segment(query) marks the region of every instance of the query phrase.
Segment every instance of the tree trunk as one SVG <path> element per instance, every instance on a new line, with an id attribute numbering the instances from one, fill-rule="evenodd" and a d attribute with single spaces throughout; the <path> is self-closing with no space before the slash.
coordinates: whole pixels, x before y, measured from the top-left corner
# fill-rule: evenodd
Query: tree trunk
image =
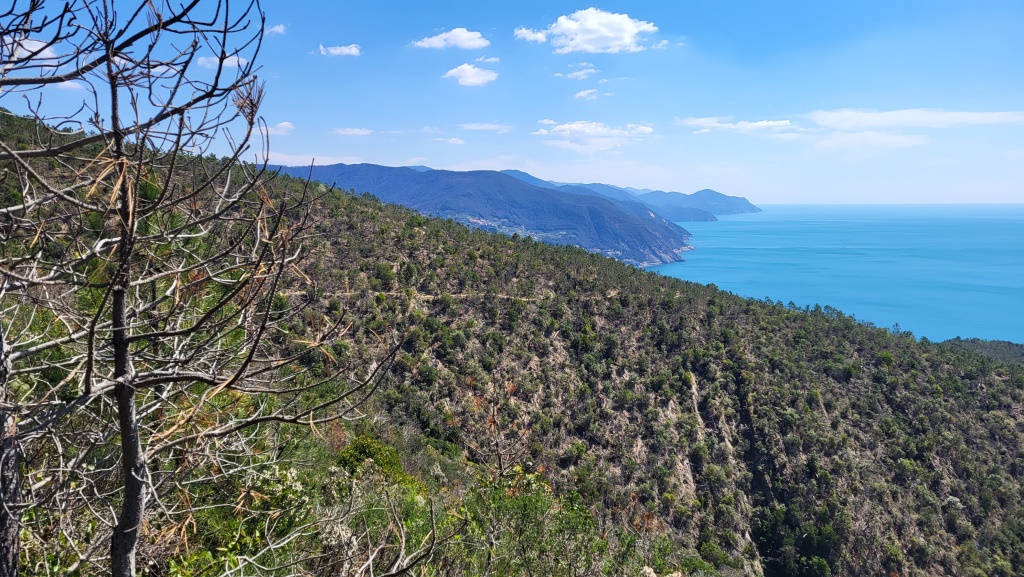
<path id="1" fill-rule="evenodd" d="M 20 525 L 20 488 L 21 480 L 18 468 L 18 457 L 16 440 L 17 428 L 17 419 L 13 408 L 8 406 L 8 381 L 11 368 L 9 351 L 3 337 L 3 331 L 0 327 L 0 577 L 16 577 L 18 573 L 18 560 L 20 545 L 19 535 Z"/>
<path id="2" fill-rule="evenodd" d="M 15 439 L 17 428 L 16 419 L 12 409 L 0 408 L 0 470 L 0 577 L 16 577 L 18 573 L 18 565 L 20 517 L 20 477 L 18 469 L 17 450 Z"/>
<path id="3" fill-rule="evenodd" d="M 111 572 L 114 577 L 135 577 L 137 544 L 145 509 L 147 467 L 141 448 L 138 418 L 135 400 L 135 372 L 133 368 L 130 349 L 127 299 L 130 288 L 132 261 L 135 239 L 135 192 L 130 186 L 127 165 L 122 162 L 119 166 L 119 182 L 117 206 L 119 243 L 118 248 L 118 268 L 112 280 L 111 311 L 115 389 L 121 448 L 124 495 L 120 514 L 111 539 Z M 113 131 L 113 158 L 119 161 L 125 160 L 124 137 L 120 127 L 119 104 L 117 88 L 119 80 L 112 64 L 108 63 L 111 92 L 111 124 Z"/>
<path id="4" fill-rule="evenodd" d="M 123 476 L 124 496 L 118 524 L 114 528 L 111 544 L 111 569 L 113 577 L 136 577 L 136 548 L 145 506 L 145 478 L 146 470 L 140 446 L 139 430 L 134 397 L 136 392 L 129 383 L 117 385 L 117 398 L 123 465 Z"/>

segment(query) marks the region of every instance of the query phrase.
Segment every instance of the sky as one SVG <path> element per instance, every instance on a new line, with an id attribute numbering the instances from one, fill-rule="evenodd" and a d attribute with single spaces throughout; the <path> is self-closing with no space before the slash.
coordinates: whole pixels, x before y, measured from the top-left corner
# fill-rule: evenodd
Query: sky
<path id="1" fill-rule="evenodd" d="M 519 0 L 515 2 L 263 0 L 267 28 L 256 62 L 267 90 L 261 113 L 267 123 L 272 162 L 289 165 L 367 162 L 388 165 L 421 165 L 450 170 L 518 169 L 555 182 L 590 182 L 685 192 L 708 188 L 761 203 L 1024 203 L 1024 3 L 1019 0 L 909 0 L 859 1 L 787 0 L 580 2 Z"/>

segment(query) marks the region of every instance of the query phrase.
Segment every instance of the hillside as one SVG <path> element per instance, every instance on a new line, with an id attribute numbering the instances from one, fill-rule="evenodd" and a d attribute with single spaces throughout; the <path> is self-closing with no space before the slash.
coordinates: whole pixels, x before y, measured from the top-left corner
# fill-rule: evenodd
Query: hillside
<path id="1" fill-rule="evenodd" d="M 489 468 L 497 465 L 486 445 L 512 446 L 505 458 L 550 480 L 557 494 L 578 496 L 600 528 L 609 556 L 630 549 L 659 572 L 706 562 L 722 574 L 809 575 L 895 574 L 904 575 L 1014 575 L 1023 564 L 1024 373 L 967 351 L 927 343 L 862 324 L 830 308 L 798 310 L 644 272 L 580 251 L 475 231 L 356 197 L 338 197 L 313 269 L 323 270 L 323 294 L 343 294 L 352 318 L 373 326 L 375 334 L 403 335 L 393 382 L 374 405 L 386 414 L 373 433 L 401 448 L 406 469 L 427 478 L 434 458 L 448 480 L 457 476 L 462 458 Z"/>
<path id="2" fill-rule="evenodd" d="M 796 309 L 650 273 L 600 255 L 426 217 L 412 210 L 283 176 L 265 184 L 275 198 L 313 193 L 312 229 L 304 232 L 302 257 L 271 296 L 281 327 L 265 343 L 270 358 L 293 358 L 281 376 L 299 374 L 341 389 L 353 380 L 374 385 L 341 420 L 267 422 L 246 431 L 244 446 L 228 439 L 201 446 L 238 470 L 206 470 L 188 445 L 153 471 L 163 507 L 151 509 L 141 530 L 139 565 L 150 575 L 217 573 L 256 558 L 270 575 L 353 575 L 373 554 L 388 562 L 430 552 L 417 560 L 422 575 L 639 575 L 648 567 L 657 574 L 805 576 L 850 575 L 1019 576 L 1024 562 L 1024 366 L 1002 364 L 961 346 L 917 341 L 910 335 L 867 326 L 829 307 Z M 36 506 L 24 514 L 21 562 L 26 575 L 82 566 L 76 552 L 104 535 L 86 499 L 58 516 Z M 281 404 L 315 408 L 326 393 L 301 380 L 293 391 L 264 397 L 219 388 L 203 397 L 152 395 L 144 422 L 176 434 L 179 415 L 192 416 L 205 404 L 232 415 L 257 415 Z M 102 437 L 80 435 L 92 412 L 82 409 L 53 425 L 64 443 L 81 442 L 89 466 L 80 469 L 91 499 L 106 504 L 116 500 L 119 473 Z M 74 457 L 65 444 L 26 439 L 26 467 Z M 45 370 L 37 377 L 57 387 L 42 404 L 72 403 L 78 393 L 63 386 L 76 372 Z M 35 127 L 23 119 L 0 115 L 0 133 L 5 139 Z M 215 254 L 237 242 L 230 228 L 208 239 Z M 24 200 L 10 178 L 0 190 L 13 212 Z M 340 327 L 339 337 L 310 349 L 327 325 Z M 170 295 L 206 297 L 199 272 L 196 284 Z M 88 293 L 59 303 L 69 308 L 88 305 Z M 202 158 L 202 170 L 220 175 L 219 160 Z M 60 259 L 64 245 L 49 245 L 40 252 Z M 55 175 L 66 168 L 38 162 L 40 172 Z M 94 417 L 106 423 L 110 411 L 100 405 Z M 231 215 L 241 227 L 247 222 L 244 211 Z"/>
<path id="3" fill-rule="evenodd" d="M 1024 344 L 1006 341 L 988 340 L 973 338 L 965 339 L 955 338 L 944 342 L 945 344 L 970 350 L 989 357 L 998 362 L 1007 363 L 1012 363 L 1024 366 Z"/>
<path id="4" fill-rule="evenodd" d="M 429 215 L 452 219 L 465 224 L 508 234 L 519 234 L 554 244 L 570 244 L 638 265 L 646 265 L 679 261 L 689 235 L 686 230 L 637 203 L 624 204 L 595 194 L 580 194 L 578 190 L 556 190 L 534 186 L 512 176 L 492 171 L 457 172 L 438 170 L 422 171 L 365 164 L 357 165 L 338 165 L 303 167 L 274 167 L 285 174 L 302 177 L 311 174 L 311 179 L 359 192 L 369 192 L 386 201 L 400 204 Z"/>

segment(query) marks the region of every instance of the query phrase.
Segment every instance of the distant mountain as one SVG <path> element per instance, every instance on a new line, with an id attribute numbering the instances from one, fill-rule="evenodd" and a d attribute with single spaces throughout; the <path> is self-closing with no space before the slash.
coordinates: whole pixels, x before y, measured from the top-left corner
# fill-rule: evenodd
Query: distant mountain
<path id="1" fill-rule="evenodd" d="M 415 170 L 419 172 L 425 172 L 435 170 L 432 168 L 427 166 L 421 165 L 416 165 L 406 167 Z"/>
<path id="2" fill-rule="evenodd" d="M 420 171 L 406 167 L 395 168 L 369 164 L 348 165 L 312 166 L 312 179 L 359 192 L 369 192 L 384 201 L 403 205 L 429 215 L 449 218 L 467 224 L 508 234 L 516 233 L 551 243 L 575 245 L 640 266 L 679 261 L 679 255 L 686 247 L 689 232 L 637 202 L 623 203 L 595 194 L 577 194 L 570 190 L 544 188 L 496 171 L 457 172 L 441 170 Z M 310 174 L 310 167 L 271 167 L 289 175 L 302 178 Z"/>
<path id="3" fill-rule="evenodd" d="M 554 189 L 558 189 L 560 185 L 547 181 L 543 180 L 520 170 L 507 169 L 499 172 L 511 176 L 529 184 L 543 188 Z"/>
<path id="4" fill-rule="evenodd" d="M 676 192 L 650 191 L 639 196 L 641 201 L 652 206 L 665 208 L 670 207 L 684 209 L 698 209 L 717 215 L 725 215 L 761 212 L 761 209 L 752 204 L 745 198 L 733 196 L 728 196 L 710 189 L 704 189 L 691 194 L 685 194 Z"/>
<path id="5" fill-rule="evenodd" d="M 522 171 L 504 169 L 504 173 L 534 185 L 546 188 L 553 188 L 576 194 L 596 194 L 624 202 L 639 202 L 644 204 L 649 210 L 674 222 L 691 221 L 717 221 L 716 214 L 736 214 L 762 211 L 742 197 L 727 196 L 709 189 L 705 189 L 689 195 L 680 193 L 621 187 L 598 183 L 574 183 L 570 184 L 545 181 Z"/>
<path id="6" fill-rule="evenodd" d="M 573 183 L 566 186 L 585 188 L 607 197 L 619 200 L 637 201 L 637 196 L 622 188 L 600 183 L 590 183 L 586 184 L 580 183 Z"/>

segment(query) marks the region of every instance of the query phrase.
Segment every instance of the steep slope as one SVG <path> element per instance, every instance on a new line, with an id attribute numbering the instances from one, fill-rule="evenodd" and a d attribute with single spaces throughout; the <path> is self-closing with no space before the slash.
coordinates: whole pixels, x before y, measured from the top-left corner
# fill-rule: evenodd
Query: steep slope
<path id="1" fill-rule="evenodd" d="M 408 168 L 394 168 L 368 164 L 354 165 L 337 165 L 312 167 L 312 179 L 361 192 L 369 192 L 386 201 L 400 204 L 429 215 L 450 218 L 463 223 L 510 234 L 517 233 L 555 244 L 571 244 L 639 265 L 677 261 L 689 235 L 686 230 L 648 210 L 624 210 L 613 201 L 594 195 L 581 195 L 537 187 L 507 175 L 491 171 L 456 172 L 439 170 L 421 172 Z M 282 167 L 282 173 L 303 176 L 310 173 L 310 168 Z"/>
<path id="2" fill-rule="evenodd" d="M 377 405 L 387 414 L 376 433 L 401 447 L 443 447 L 485 467 L 495 467 L 495 454 L 479 447 L 513 445 L 504 458 L 551 479 L 558 494 L 577 494 L 601 523 L 611 552 L 632 544 L 658 572 L 689 566 L 694 554 L 724 573 L 780 575 L 1014 575 L 1024 564 L 1024 418 L 1024 373 L 964 350 L 922 342 L 860 323 L 830 308 L 790 309 L 779 303 L 742 299 L 716 289 L 653 275 L 579 250 L 518 240 L 417 217 L 363 198 L 338 198 L 317 269 L 338 271 L 322 278 L 325 293 L 345 294 L 354 317 L 374 324 L 374 334 L 403 335 L 395 379 Z M 428 452 L 404 449 L 408 468 L 429 467 Z"/>

